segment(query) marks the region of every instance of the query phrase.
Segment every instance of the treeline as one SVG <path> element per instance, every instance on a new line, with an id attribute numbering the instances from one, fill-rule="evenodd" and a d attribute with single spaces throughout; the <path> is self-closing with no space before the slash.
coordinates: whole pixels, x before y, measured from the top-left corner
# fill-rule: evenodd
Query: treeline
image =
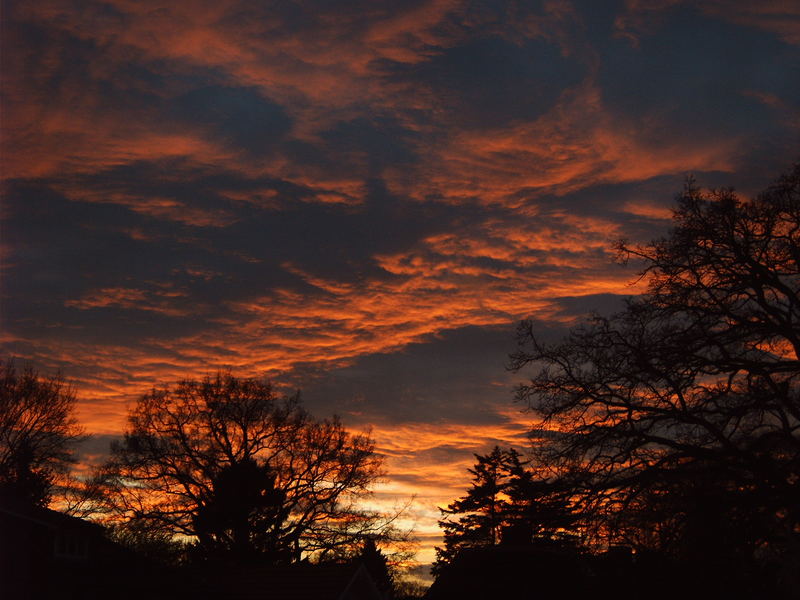
<path id="1" fill-rule="evenodd" d="M 153 563 L 170 566 L 207 564 L 215 568 L 290 565 L 310 560 L 315 563 L 342 562 L 359 559 L 372 566 L 373 576 L 385 593 L 405 587 L 398 579 L 400 565 L 413 554 L 411 532 L 399 530 L 394 524 L 399 514 L 384 514 L 364 507 L 373 483 L 382 475 L 382 462 L 369 435 L 349 433 L 337 418 L 318 420 L 302 407 L 298 395 L 278 396 L 268 383 L 224 373 L 152 389 L 131 408 L 122 440 L 112 444 L 110 457 L 87 477 L 77 478 L 70 473 L 75 461 L 75 445 L 86 437 L 73 415 L 76 395 L 60 377 L 44 378 L 29 367 L 20 371 L 10 362 L 0 363 L 0 506 L 6 514 L 39 517 L 26 509 L 50 507 L 103 524 L 110 539 Z"/>
<path id="2" fill-rule="evenodd" d="M 482 548 L 483 562 L 492 562 L 486 549 L 511 545 L 548 548 L 562 557 L 593 556 L 575 568 L 596 584 L 600 573 L 613 570 L 607 560 L 600 568 L 594 558 L 612 553 L 620 581 L 637 581 L 666 595 L 687 594 L 691 597 L 795 597 L 800 591 L 800 192 L 800 164 L 752 201 L 743 201 L 729 188 L 704 193 L 690 180 L 679 198 L 670 235 L 642 247 L 618 242 L 619 260 L 639 262 L 648 292 L 628 300 L 622 311 L 610 317 L 594 316 L 556 343 L 544 342 L 531 321 L 519 325 L 519 350 L 512 355 L 510 367 L 516 371 L 533 368 L 532 378 L 517 389 L 517 400 L 527 406 L 537 423 L 527 468 L 513 449 L 478 456 L 469 493 L 444 510 L 445 545 L 438 551 L 437 571 L 444 580 L 463 554 Z M 608 591 L 628 598 L 636 592 L 619 585 Z M 447 597 L 449 585 L 433 585 L 438 597 Z M 480 570 L 460 567 L 461 580 Z"/>

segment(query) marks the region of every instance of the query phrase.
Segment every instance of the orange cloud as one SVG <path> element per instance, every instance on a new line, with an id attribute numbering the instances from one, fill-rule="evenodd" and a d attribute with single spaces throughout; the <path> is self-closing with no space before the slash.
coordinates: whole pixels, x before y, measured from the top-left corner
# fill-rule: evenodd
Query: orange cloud
<path id="1" fill-rule="evenodd" d="M 275 261 L 292 282 L 250 281 L 247 292 L 203 301 L 188 289 L 142 278 L 121 283 L 90 280 L 90 265 L 80 267 L 90 284 L 76 293 L 66 288 L 64 306 L 85 318 L 93 310 L 138 311 L 196 326 L 136 338 L 134 342 L 81 342 L 70 321 L 48 324 L 40 338 L 5 333 L 0 342 L 47 371 L 62 368 L 79 387 L 81 420 L 92 432 L 119 433 L 124 425 L 125 406 L 153 384 L 230 368 L 243 376 L 281 376 L 302 365 L 342 366 L 373 354 L 395 352 L 459 328 L 501 326 L 529 316 L 554 323 L 570 323 L 557 299 L 603 293 L 633 295 L 632 273 L 612 266 L 611 241 L 630 232 L 620 214 L 664 221 L 669 211 L 653 199 L 623 200 L 606 212 L 563 202 L 571 194 L 603 184 L 622 184 L 693 171 L 732 171 L 739 165 L 746 136 L 732 126 L 716 136 L 673 137 L 656 110 L 636 116 L 613 110 L 599 82 L 599 51 L 590 47 L 585 24 L 569 2 L 547 2 L 533 15 L 512 6 L 503 18 L 459 0 L 375 4 L 358 13 L 309 9 L 300 25 L 274 5 L 268 11 L 231 0 L 168 4 L 160 8 L 133 0 L 104 3 L 42 0 L 13 6 L 6 17 L 31 26 L 46 27 L 48 42 L 33 50 L 22 29 L 4 34 L 4 50 L 20 59 L 6 62 L 3 76 L 4 177 L 34 180 L 76 202 L 120 206 L 160 224 L 222 232 L 242 223 L 249 211 L 276 212 L 288 206 L 312 203 L 353 215 L 369 208 L 375 181 L 386 187 L 384 202 L 445 206 L 453 222 L 362 257 L 348 278 L 281 258 Z M 530 40 L 546 40 L 583 66 L 582 81 L 561 89 L 556 99 L 533 117 L 459 128 L 457 109 L 423 80 L 391 76 L 388 64 L 412 72 L 470 40 L 475 30 L 521 47 Z M 415 513 L 425 540 L 436 540 L 438 509 L 464 491 L 473 452 L 483 452 L 487 443 L 520 444 L 529 425 L 523 415 L 502 413 L 501 424 L 375 424 L 375 437 L 393 476 L 375 494 L 380 503 L 416 492 Z M 182 121 L 163 107 L 201 85 L 257 90 L 256 97 L 280 107 L 286 117 L 285 139 L 258 155 L 198 119 Z M 777 0 L 754 5 L 714 0 L 697 8 L 708 15 L 772 33 L 797 45 L 800 10 Z M 677 0 L 631 0 L 616 22 L 617 33 L 635 42 L 654 28 Z M 389 134 L 371 146 L 348 148 L 329 133 L 337 124 L 390 120 L 402 134 Z M 138 192 L 127 182 L 115 182 L 109 173 L 145 162 L 166 166 L 159 177 L 169 190 Z M 268 261 L 275 247 L 222 249 L 199 233 L 189 241 L 215 257 L 229 251 L 248 264 Z M 223 173 L 236 181 L 216 183 L 214 206 L 196 202 L 186 172 Z M 800 122 L 790 100 L 749 87 L 741 92 L 784 116 L 785 129 L 797 132 Z M 172 242 L 195 234 L 125 223 L 126 237 L 144 243 Z M 225 275 L 218 264 L 186 260 L 167 274 L 211 282 Z M 401 142 L 408 159 L 378 161 L 381 145 Z M 15 252 L 4 245 L 2 270 L 11 271 Z M 127 72 L 133 64 L 146 74 Z"/>
<path id="2" fill-rule="evenodd" d="M 578 88 L 565 91 L 556 106 L 534 121 L 515 124 L 507 128 L 460 132 L 451 139 L 450 144 L 428 163 L 428 177 L 416 186 L 416 195 L 423 197 L 436 192 L 453 203 L 471 202 L 495 203 L 525 210 L 533 200 L 547 194 L 562 195 L 602 183 L 620 183 L 643 180 L 663 174 L 681 174 L 694 171 L 731 171 L 738 156 L 736 140 L 698 139 L 688 149 L 683 142 L 651 144 L 640 126 L 613 118 L 604 105 L 601 91 L 589 80 Z"/>
<path id="3" fill-rule="evenodd" d="M 163 290 L 147 291 L 139 289 L 117 287 L 119 288 L 104 288 L 90 292 L 78 299 L 67 301 L 65 305 L 84 310 L 90 310 L 96 308 L 117 307 L 127 309 L 150 311 L 170 316 L 183 316 L 185 312 L 170 304 L 175 298 L 182 298 L 187 295 L 183 292 L 172 290 Z"/>

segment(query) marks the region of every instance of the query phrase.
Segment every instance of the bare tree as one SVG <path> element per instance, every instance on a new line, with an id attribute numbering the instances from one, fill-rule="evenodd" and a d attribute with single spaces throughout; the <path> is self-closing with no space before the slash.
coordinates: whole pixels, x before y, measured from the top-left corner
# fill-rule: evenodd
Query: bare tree
<path id="1" fill-rule="evenodd" d="M 642 259 L 649 292 L 628 302 L 624 311 L 608 319 L 596 316 L 555 345 L 541 342 L 529 322 L 519 329 L 520 349 L 512 358 L 513 369 L 537 365 L 536 375 L 518 388 L 518 397 L 541 418 L 539 457 L 558 471 L 601 535 L 622 535 L 639 544 L 685 548 L 694 522 L 719 514 L 736 543 L 719 533 L 713 537 L 716 548 L 752 557 L 755 551 L 780 553 L 797 544 L 800 523 L 800 213 L 800 165 L 757 198 L 746 202 L 728 188 L 703 194 L 690 180 L 678 202 L 672 234 L 640 248 L 619 243 L 620 257 Z"/>
<path id="2" fill-rule="evenodd" d="M 73 446 L 85 437 L 73 414 L 76 398 L 74 390 L 59 376 L 49 378 L 41 376 L 29 366 L 19 372 L 11 361 L 0 362 L 0 494 L 4 500 L 22 502 L 45 506 L 49 504 L 55 488 L 69 472 L 74 461 Z"/>
<path id="3" fill-rule="evenodd" d="M 192 538 L 205 556 L 259 557 L 274 562 L 288 562 L 312 555 L 320 557 L 356 550 L 365 537 L 386 535 L 391 525 L 379 515 L 363 508 L 361 503 L 381 474 L 381 461 L 369 436 L 349 434 L 337 419 L 316 421 L 301 406 L 297 396 L 279 399 L 268 384 L 219 373 L 202 381 L 186 380 L 173 387 L 154 388 L 132 408 L 124 441 L 112 448 L 112 460 L 103 468 L 114 518 L 149 531 Z"/>

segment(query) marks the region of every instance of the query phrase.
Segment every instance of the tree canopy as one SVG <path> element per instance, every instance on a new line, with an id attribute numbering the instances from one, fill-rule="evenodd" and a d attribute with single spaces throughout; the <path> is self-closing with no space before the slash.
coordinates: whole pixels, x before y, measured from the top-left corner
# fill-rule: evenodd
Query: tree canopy
<path id="1" fill-rule="evenodd" d="M 71 387 L 60 377 L 44 377 L 30 367 L 18 370 L 11 361 L 0 362 L 0 499 L 43 506 L 49 504 L 55 488 L 68 473 L 74 461 L 74 444 L 83 438 L 83 432 L 74 415 L 76 396 Z"/>
<path id="2" fill-rule="evenodd" d="M 112 448 L 112 458 L 104 468 L 104 479 L 112 491 L 106 495 L 113 517 L 131 526 L 196 540 L 196 547 L 203 556 L 257 557 L 275 563 L 297 561 L 303 556 L 329 556 L 346 551 L 355 552 L 365 537 L 386 535 L 388 522 L 358 506 L 381 474 L 381 461 L 369 436 L 348 433 L 338 419 L 316 420 L 301 406 L 298 397 L 278 397 L 268 383 L 221 374 L 200 381 L 186 380 L 173 387 L 162 387 L 145 394 L 131 410 L 124 441 Z"/>
<path id="3" fill-rule="evenodd" d="M 468 470 L 472 475 L 472 483 L 465 496 L 453 502 L 446 508 L 440 509 L 445 518 L 438 523 L 444 531 L 444 548 L 437 548 L 437 565 L 440 566 L 451 561 L 457 552 L 466 547 L 490 546 L 499 543 L 502 528 L 507 518 L 509 500 L 504 493 L 507 489 L 514 461 L 517 457 L 496 446 L 488 455 L 475 455 L 476 461 L 474 468 Z M 454 521 L 449 516 L 458 516 Z"/>
<path id="4" fill-rule="evenodd" d="M 758 553 L 778 553 L 797 544 L 800 525 L 800 202 L 800 169 L 799 165 L 759 196 L 747 202 L 729 188 L 703 192 L 690 180 L 679 198 L 671 234 L 644 246 L 619 243 L 620 258 L 642 260 L 648 292 L 628 301 L 624 310 L 610 317 L 595 316 L 557 343 L 542 342 L 530 321 L 520 324 L 520 349 L 512 358 L 512 368 L 537 367 L 531 380 L 519 386 L 517 395 L 540 420 L 538 458 L 556 469 L 598 536 L 681 554 L 689 548 L 707 553 L 712 543 L 717 555 L 736 553 L 745 562 Z"/>
<path id="5" fill-rule="evenodd" d="M 469 548 L 485 548 L 505 544 L 529 545 L 544 541 L 551 543 L 567 539 L 565 532 L 571 526 L 573 521 L 567 502 L 555 493 L 547 481 L 537 477 L 514 448 L 505 449 L 495 446 L 489 454 L 475 455 L 476 463 L 469 471 L 472 475 L 472 483 L 466 495 L 440 510 L 444 517 L 439 523 L 444 532 L 444 546 L 436 549 L 437 557 L 433 572 L 440 572 L 462 551 Z"/>

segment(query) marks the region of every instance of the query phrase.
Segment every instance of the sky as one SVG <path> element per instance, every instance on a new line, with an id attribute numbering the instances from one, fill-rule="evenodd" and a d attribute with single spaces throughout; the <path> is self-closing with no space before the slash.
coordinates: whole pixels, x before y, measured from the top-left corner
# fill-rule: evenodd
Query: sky
<path id="1" fill-rule="evenodd" d="M 689 173 L 704 187 L 730 186 L 751 197 L 800 159 L 800 4 L 787 0 L 468 1 L 194 0 L 41 0 L 2 3 L 0 117 L 3 190 L 0 208 L 0 339 L 2 355 L 72 380 L 80 398 L 77 416 L 94 437 L 84 451 L 96 461 L 123 429 L 128 406 L 153 385 L 228 369 L 238 376 L 269 378 L 281 389 L 301 389 L 305 405 L 319 418 L 338 414 L 351 430 L 370 430 L 385 461 L 387 477 L 375 490 L 379 506 L 401 504 L 413 496 L 409 512 L 421 540 L 420 562 L 430 562 L 439 539 L 438 509 L 465 492 L 474 456 L 497 444 L 525 449 L 533 418 L 513 401 L 513 389 L 526 375 L 506 370 L 519 319 L 530 318 L 544 339 L 555 339 L 592 310 L 607 314 L 619 308 L 624 297 L 642 292 L 635 267 L 615 264 L 614 240 L 645 242 L 669 232 L 672 205 Z"/>

